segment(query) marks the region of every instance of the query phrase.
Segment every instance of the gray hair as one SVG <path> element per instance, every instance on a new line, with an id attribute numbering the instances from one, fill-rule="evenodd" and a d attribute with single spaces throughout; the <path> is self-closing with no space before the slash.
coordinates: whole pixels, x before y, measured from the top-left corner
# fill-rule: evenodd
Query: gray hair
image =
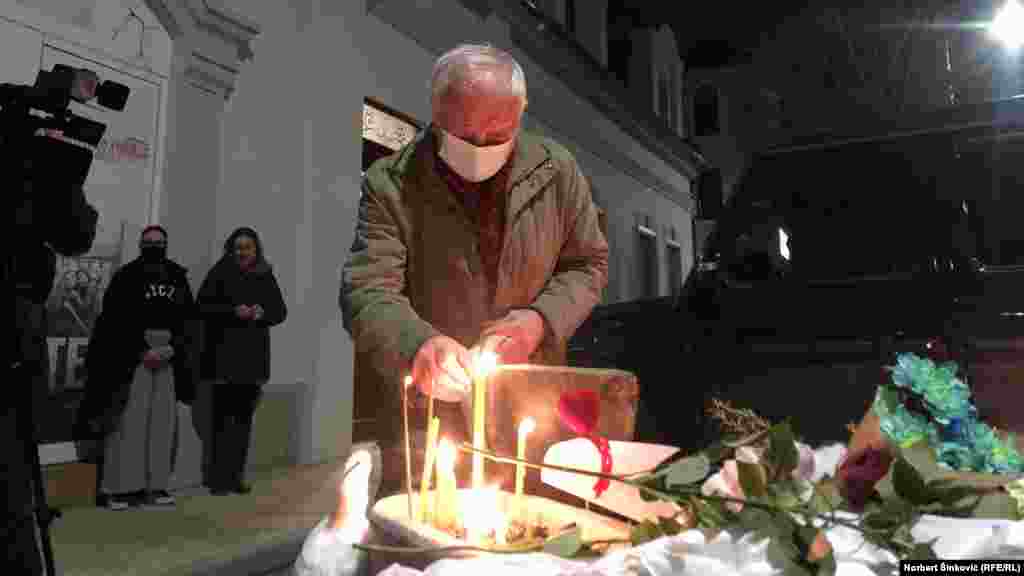
<path id="1" fill-rule="evenodd" d="M 526 102 L 526 81 L 524 71 L 516 60 L 508 53 L 494 46 L 485 44 L 462 44 L 445 53 L 435 62 L 431 82 L 431 93 L 433 101 L 443 95 L 454 85 L 470 89 L 484 79 L 493 80 L 493 85 L 499 92 L 519 96 Z"/>

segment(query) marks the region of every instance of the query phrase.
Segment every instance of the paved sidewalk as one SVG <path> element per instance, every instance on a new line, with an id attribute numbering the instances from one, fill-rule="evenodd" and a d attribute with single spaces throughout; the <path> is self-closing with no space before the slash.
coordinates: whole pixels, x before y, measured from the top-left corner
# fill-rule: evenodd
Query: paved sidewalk
<path id="1" fill-rule="evenodd" d="M 335 504 L 336 492 L 330 482 L 331 474 L 345 462 L 339 462 L 277 470 L 252 479 L 253 491 L 249 495 L 211 496 L 202 488 L 176 493 L 178 504 L 172 509 L 147 508 L 118 512 L 93 507 L 63 510 L 63 516 L 54 523 L 51 532 L 58 573 L 64 576 L 218 576 L 279 574 L 293 562 L 306 535 Z"/>

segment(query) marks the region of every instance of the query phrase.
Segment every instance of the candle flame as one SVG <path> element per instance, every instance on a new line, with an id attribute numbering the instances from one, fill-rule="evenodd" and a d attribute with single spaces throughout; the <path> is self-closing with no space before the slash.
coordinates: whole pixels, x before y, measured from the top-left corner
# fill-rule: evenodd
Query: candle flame
<path id="1" fill-rule="evenodd" d="M 483 489 L 466 491 L 463 495 L 463 524 L 466 530 L 468 539 L 472 542 L 481 542 L 492 533 L 497 544 L 505 544 L 508 527 L 508 517 L 502 509 L 502 494 L 499 486 L 495 485 Z"/>
<path id="2" fill-rule="evenodd" d="M 403 381 L 403 383 L 405 388 L 408 388 L 412 386 L 413 382 L 411 375 L 406 375 Z"/>
<path id="3" fill-rule="evenodd" d="M 439 469 L 446 471 L 454 470 L 457 453 L 455 445 L 446 436 L 440 440 L 436 457 L 437 465 Z"/>
<path id="4" fill-rule="evenodd" d="M 499 358 L 497 354 L 492 351 L 486 350 L 482 350 L 477 353 L 474 359 L 474 370 L 478 376 L 483 377 L 489 376 L 496 368 L 499 362 Z"/>
<path id="5" fill-rule="evenodd" d="M 529 416 L 521 421 L 518 428 L 520 436 L 524 436 L 529 434 L 533 432 L 536 427 L 536 423 L 534 419 Z"/>

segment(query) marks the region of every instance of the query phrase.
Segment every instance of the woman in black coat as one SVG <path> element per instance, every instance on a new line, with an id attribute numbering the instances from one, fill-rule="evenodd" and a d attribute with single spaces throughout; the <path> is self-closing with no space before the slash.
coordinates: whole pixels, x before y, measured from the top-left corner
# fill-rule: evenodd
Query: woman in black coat
<path id="1" fill-rule="evenodd" d="M 213 494 L 247 493 L 251 488 L 243 481 L 254 413 L 262 393 L 262 387 L 270 377 L 270 341 L 269 328 L 283 322 L 288 314 L 281 292 L 270 266 L 264 258 L 262 246 L 256 231 L 245 227 L 234 230 L 225 243 L 223 256 L 207 275 L 198 293 L 197 304 L 204 326 L 201 361 L 201 374 L 204 380 L 213 381 L 212 408 L 213 455 L 210 459 L 211 471 L 208 483 Z"/>

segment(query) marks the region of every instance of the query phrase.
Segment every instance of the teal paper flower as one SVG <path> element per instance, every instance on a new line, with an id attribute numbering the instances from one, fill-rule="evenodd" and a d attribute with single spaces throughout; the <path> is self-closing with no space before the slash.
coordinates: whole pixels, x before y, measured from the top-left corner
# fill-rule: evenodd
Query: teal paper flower
<path id="1" fill-rule="evenodd" d="M 936 365 L 932 360 L 907 353 L 898 355 L 896 366 L 891 367 L 892 385 L 880 385 L 872 408 L 880 420 L 881 431 L 892 441 L 903 448 L 924 440 L 934 449 L 939 463 L 952 470 L 1002 474 L 1024 472 L 1024 464 L 1012 436 L 1004 443 L 992 428 L 979 420 L 977 410 L 971 400 L 970 389 L 957 375 L 957 366 L 952 362 Z"/>

